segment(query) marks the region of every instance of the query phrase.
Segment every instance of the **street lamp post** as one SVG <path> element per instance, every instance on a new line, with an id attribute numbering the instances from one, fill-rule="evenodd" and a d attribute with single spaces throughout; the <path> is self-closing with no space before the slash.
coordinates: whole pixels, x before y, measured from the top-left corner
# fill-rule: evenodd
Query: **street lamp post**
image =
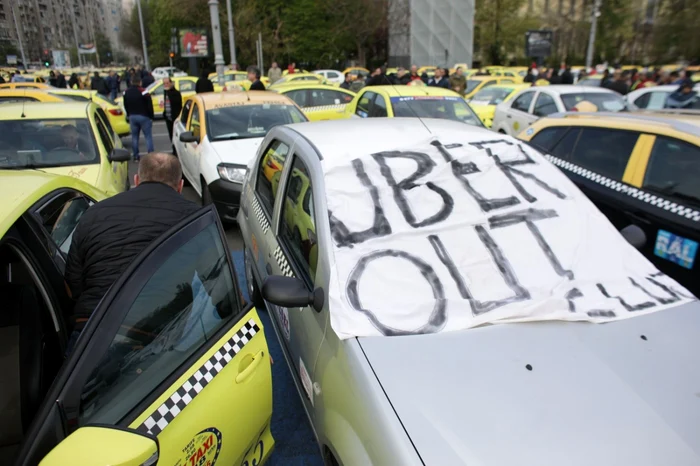
<path id="1" fill-rule="evenodd" d="M 27 63 L 25 55 L 23 46 L 23 42 L 16 16 L 14 5 L 11 5 L 13 18 L 14 19 L 15 27 L 19 45 L 23 65 L 26 71 L 27 67 Z"/>
<path id="2" fill-rule="evenodd" d="M 219 0 L 209 0 L 208 4 L 210 8 L 212 30 L 212 34 L 214 42 L 214 47 L 216 71 L 217 72 L 219 84 L 222 86 L 224 85 L 224 66 L 223 51 L 219 18 Z"/>
<path id="3" fill-rule="evenodd" d="M 592 68 L 593 55 L 594 51 L 595 41 L 597 26 L 597 20 L 600 15 L 600 11 L 602 0 L 595 0 L 592 16 L 588 47 L 586 59 L 586 68 L 588 69 Z"/>
<path id="4" fill-rule="evenodd" d="M 138 11 L 140 25 L 142 40 L 143 51 L 144 61 L 144 65 L 146 70 L 150 70 L 150 66 L 148 56 L 147 45 L 144 26 L 142 13 L 141 4 L 140 0 L 136 0 Z"/>
<path id="5" fill-rule="evenodd" d="M 230 52 L 230 64 L 234 69 L 234 65 L 237 65 L 235 48 L 234 29 L 232 17 L 232 9 L 231 0 L 227 0 L 227 9 L 228 29 Z"/>

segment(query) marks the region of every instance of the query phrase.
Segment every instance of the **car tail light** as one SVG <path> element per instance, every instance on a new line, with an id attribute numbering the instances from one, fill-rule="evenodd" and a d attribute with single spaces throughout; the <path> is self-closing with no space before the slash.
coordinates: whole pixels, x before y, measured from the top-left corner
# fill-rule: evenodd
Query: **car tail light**
<path id="1" fill-rule="evenodd" d="M 122 110 L 120 109 L 112 109 L 108 110 L 110 114 L 117 116 L 119 116 L 123 114 Z"/>

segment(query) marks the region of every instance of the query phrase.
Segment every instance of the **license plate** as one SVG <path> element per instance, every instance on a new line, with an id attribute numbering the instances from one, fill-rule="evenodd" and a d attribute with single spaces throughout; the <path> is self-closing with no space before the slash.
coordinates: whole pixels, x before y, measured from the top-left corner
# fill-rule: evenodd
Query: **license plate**
<path id="1" fill-rule="evenodd" d="M 677 264 L 688 269 L 692 269 L 698 248 L 698 242 L 679 236 L 664 230 L 659 230 L 657 236 L 654 252 L 655 255 L 662 258 Z"/>

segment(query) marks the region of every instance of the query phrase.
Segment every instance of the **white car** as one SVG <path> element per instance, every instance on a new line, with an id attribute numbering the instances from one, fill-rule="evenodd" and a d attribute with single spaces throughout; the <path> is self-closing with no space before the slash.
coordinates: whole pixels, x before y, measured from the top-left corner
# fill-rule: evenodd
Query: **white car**
<path id="1" fill-rule="evenodd" d="M 192 95 L 184 101 L 181 116 L 174 122 L 172 144 L 181 162 L 184 177 L 201 197 L 203 205 L 214 203 L 223 222 L 234 222 L 239 208 L 241 188 L 249 161 L 255 156 L 258 146 L 269 130 L 273 126 L 309 121 L 295 103 L 287 96 L 265 91 L 250 91 L 248 92 L 206 93 Z"/>
<path id="2" fill-rule="evenodd" d="M 167 77 L 182 77 L 187 76 L 187 73 L 175 67 L 157 67 L 151 72 L 152 76 L 156 79 L 161 79 Z"/>
<path id="3" fill-rule="evenodd" d="M 670 85 L 652 86 L 634 90 L 625 96 L 628 103 L 632 104 L 641 109 L 652 110 L 660 110 L 665 108 L 667 97 L 679 89 L 679 85 Z M 700 82 L 694 86 L 694 90 L 700 94 Z"/>
<path id="4" fill-rule="evenodd" d="M 525 129 L 539 118 L 560 112 L 575 111 L 578 104 L 585 101 L 592 103 L 601 111 L 610 111 L 614 112 L 626 109 L 627 105 L 623 98 L 617 93 L 607 89 L 597 87 L 570 85 L 551 85 L 532 87 L 521 91 L 511 99 L 498 105 L 496 109 L 493 121 L 492 130 L 508 135 L 515 136 Z"/>
<path id="5" fill-rule="evenodd" d="M 315 74 L 320 75 L 324 77 L 329 84 L 335 83 L 340 84 L 344 82 L 344 77 L 342 72 L 336 70 L 326 69 L 324 70 L 316 70 L 311 73 Z"/>

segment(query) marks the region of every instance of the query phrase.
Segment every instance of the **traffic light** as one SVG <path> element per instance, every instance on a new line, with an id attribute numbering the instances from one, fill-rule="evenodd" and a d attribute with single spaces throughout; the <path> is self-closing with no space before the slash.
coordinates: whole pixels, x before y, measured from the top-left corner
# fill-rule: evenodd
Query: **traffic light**
<path id="1" fill-rule="evenodd" d="M 49 66 L 50 68 L 50 63 L 48 60 L 44 62 L 44 66 L 48 68 Z"/>
<path id="2" fill-rule="evenodd" d="M 174 52 L 170 52 L 169 57 L 170 55 L 171 60 L 173 58 L 175 58 L 175 54 Z"/>

